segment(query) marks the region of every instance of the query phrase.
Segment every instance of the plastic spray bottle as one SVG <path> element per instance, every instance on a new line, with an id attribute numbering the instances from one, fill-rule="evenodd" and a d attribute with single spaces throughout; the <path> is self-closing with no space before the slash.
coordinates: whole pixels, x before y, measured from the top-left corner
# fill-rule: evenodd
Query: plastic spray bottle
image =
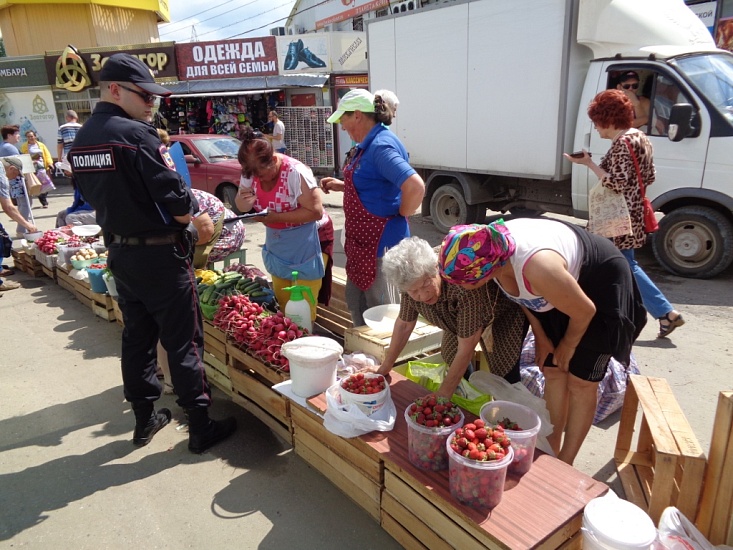
<path id="1" fill-rule="evenodd" d="M 311 303 L 315 305 L 315 300 L 309 287 L 302 285 L 296 285 L 298 272 L 294 271 L 292 274 L 294 285 L 282 289 L 290 292 L 291 296 L 285 307 L 284 311 L 285 315 L 298 325 L 306 330 L 311 335 L 313 331 L 311 317 L 311 308 L 307 301 L 303 295 L 307 295 Z"/>

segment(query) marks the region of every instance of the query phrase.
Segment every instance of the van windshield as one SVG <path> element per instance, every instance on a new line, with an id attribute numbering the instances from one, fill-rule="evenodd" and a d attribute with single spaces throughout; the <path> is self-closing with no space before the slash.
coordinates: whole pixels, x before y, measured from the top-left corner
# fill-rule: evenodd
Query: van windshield
<path id="1" fill-rule="evenodd" d="M 698 88 L 712 103 L 715 107 L 729 122 L 733 124 L 733 56 L 721 53 L 682 58 L 674 60 L 673 64 L 691 80 Z"/>

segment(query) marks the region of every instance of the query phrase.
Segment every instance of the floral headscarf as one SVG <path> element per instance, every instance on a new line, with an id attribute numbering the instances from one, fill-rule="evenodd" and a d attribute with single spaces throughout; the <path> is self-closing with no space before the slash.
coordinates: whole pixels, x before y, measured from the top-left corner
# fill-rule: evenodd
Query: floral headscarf
<path id="1" fill-rule="evenodd" d="M 487 225 L 476 224 L 455 226 L 443 240 L 439 257 L 439 268 L 442 278 L 451 283 L 475 283 L 489 276 L 498 268 L 504 265 L 515 250 L 515 241 L 501 219 Z"/>

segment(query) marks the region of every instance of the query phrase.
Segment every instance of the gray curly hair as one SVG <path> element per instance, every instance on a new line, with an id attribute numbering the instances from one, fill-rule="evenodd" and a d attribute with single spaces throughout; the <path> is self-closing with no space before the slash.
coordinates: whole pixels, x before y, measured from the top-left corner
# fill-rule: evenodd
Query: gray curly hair
<path id="1" fill-rule="evenodd" d="M 438 274 L 438 258 L 437 254 L 427 241 L 415 236 L 403 240 L 386 252 L 383 258 L 382 270 L 388 282 L 402 291 L 412 286 L 421 279 L 427 276 L 434 277 Z"/>

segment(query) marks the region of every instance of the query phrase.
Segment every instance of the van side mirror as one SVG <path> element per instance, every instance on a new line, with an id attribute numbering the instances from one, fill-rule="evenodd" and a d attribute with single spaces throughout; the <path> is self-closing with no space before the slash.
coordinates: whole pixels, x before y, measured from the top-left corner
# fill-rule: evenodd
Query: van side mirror
<path id="1" fill-rule="evenodd" d="M 678 142 L 691 134 L 692 128 L 693 109 L 692 105 L 685 103 L 676 104 L 672 107 L 669 120 L 668 137 L 672 142 Z"/>

